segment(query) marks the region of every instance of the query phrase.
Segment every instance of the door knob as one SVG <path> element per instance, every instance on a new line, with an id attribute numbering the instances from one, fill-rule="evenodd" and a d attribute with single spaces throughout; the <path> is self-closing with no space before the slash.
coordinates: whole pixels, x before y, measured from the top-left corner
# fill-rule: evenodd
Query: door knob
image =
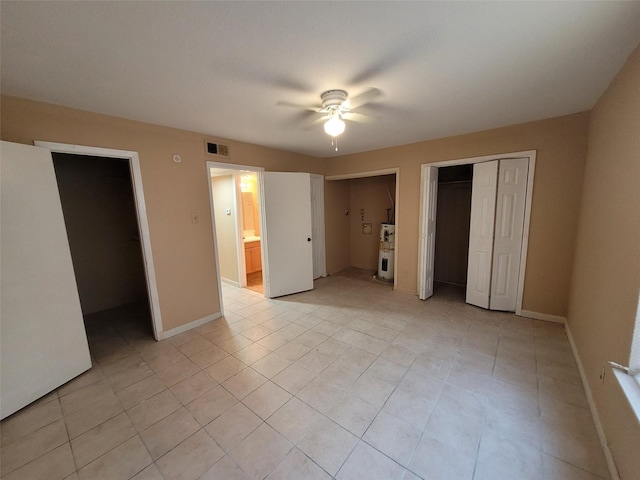
<path id="1" fill-rule="evenodd" d="M 309 238 L 308 236 L 307 241 L 310 242 L 311 240 L 310 236 Z"/>

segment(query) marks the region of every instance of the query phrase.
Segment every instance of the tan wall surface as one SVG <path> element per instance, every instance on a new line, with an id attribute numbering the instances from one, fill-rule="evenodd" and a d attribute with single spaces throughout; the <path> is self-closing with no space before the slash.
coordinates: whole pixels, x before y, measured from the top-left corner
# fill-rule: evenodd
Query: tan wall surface
<path id="1" fill-rule="evenodd" d="M 215 269 L 206 160 L 204 153 L 204 139 L 209 137 L 205 135 L 7 96 L 1 96 L 1 139 L 17 143 L 32 144 L 36 140 L 136 151 L 139 155 L 163 325 L 165 331 L 202 318 L 220 311 L 218 291 Z M 229 145 L 230 157 L 224 162 L 257 166 L 274 171 L 302 171 L 323 173 L 324 163 L 320 160 L 296 154 L 244 143 L 213 138 Z M 172 154 L 180 154 L 183 162 L 178 165 L 172 161 Z M 191 224 L 191 213 L 199 213 L 199 224 Z"/>
<path id="2" fill-rule="evenodd" d="M 325 229 L 326 261 L 327 273 L 330 275 L 349 267 L 351 264 L 350 251 L 350 218 L 357 213 L 350 211 L 348 215 L 345 215 L 345 211 L 350 209 L 350 186 L 348 180 L 336 181 L 324 181 L 325 215 Z"/>
<path id="3" fill-rule="evenodd" d="M 212 194 L 215 218 L 217 247 L 220 273 L 221 277 L 237 284 L 239 280 L 237 245 L 236 217 L 237 213 L 234 206 L 234 180 L 232 175 L 220 175 L 212 178 Z M 227 208 L 231 210 L 231 215 L 226 215 L 225 211 Z"/>
<path id="4" fill-rule="evenodd" d="M 394 208 L 388 194 L 390 190 L 392 198 L 395 198 L 395 174 L 353 179 L 343 181 L 348 182 L 350 187 L 350 208 L 351 212 L 350 231 L 350 250 L 351 266 L 368 270 L 377 271 L 378 267 L 379 241 L 381 223 L 387 221 L 387 208 Z M 362 223 L 372 223 L 372 234 L 362 234 Z M 365 211 L 364 220 L 361 220 L 361 209 Z"/>
<path id="5" fill-rule="evenodd" d="M 398 266 L 398 288 L 416 292 L 418 242 L 420 165 L 431 162 L 535 149 L 538 153 L 537 159 L 523 309 L 554 315 L 566 315 L 570 276 L 586 145 L 588 113 L 573 115 L 454 137 L 328 159 L 317 159 L 243 143 L 223 140 L 230 148 L 230 158 L 225 162 L 261 166 L 270 171 L 304 171 L 329 175 L 363 172 L 400 167 L 400 208 L 397 224 Z M 30 145 L 35 139 L 48 141 L 137 151 L 140 157 L 163 320 L 165 330 L 196 320 L 219 310 L 215 275 L 204 150 L 204 135 L 10 97 L 2 97 L 2 139 Z M 328 272 L 344 262 L 344 252 L 340 252 L 341 234 L 335 229 L 341 222 L 327 213 L 326 224 Z M 332 201 L 331 194 L 341 192 L 337 187 L 328 189 L 325 204 L 340 203 L 340 197 Z M 200 213 L 200 224 L 191 224 L 191 212 Z M 171 161 L 173 153 L 179 153 L 184 160 L 179 165 Z"/>
<path id="6" fill-rule="evenodd" d="M 611 360 L 624 364 L 628 364 L 640 286 L 640 48 L 637 48 L 591 113 L 587 158 L 569 308 L 568 323 L 604 428 L 611 449 L 622 479 L 636 478 L 640 469 L 640 427 L 609 369 L 603 384 L 599 379 L 599 373 L 605 362 Z"/>
<path id="7" fill-rule="evenodd" d="M 537 149 L 537 157 L 531 217 L 531 228 L 524 290 L 523 309 L 546 314 L 565 316 L 568 298 L 587 140 L 588 112 L 506 127 L 487 131 L 327 159 L 326 176 L 379 170 L 400 167 L 399 206 L 397 225 L 398 288 L 414 292 L 417 288 L 417 268 L 421 164 L 457 159 Z M 327 245 L 327 257 L 334 255 Z"/>

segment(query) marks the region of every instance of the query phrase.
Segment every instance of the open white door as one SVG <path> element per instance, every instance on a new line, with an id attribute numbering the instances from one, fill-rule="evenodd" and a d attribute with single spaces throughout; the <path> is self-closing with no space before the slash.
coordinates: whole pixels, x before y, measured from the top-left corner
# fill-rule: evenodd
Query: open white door
<path id="1" fill-rule="evenodd" d="M 438 190 L 438 167 L 428 167 L 424 170 L 423 187 L 426 197 L 426 216 L 422 214 L 423 222 L 421 236 L 422 246 L 421 251 L 425 252 L 425 257 L 422 264 L 425 265 L 425 272 L 424 276 L 419 283 L 419 299 L 424 300 L 433 295 L 434 284 L 435 244 L 436 222 Z"/>
<path id="2" fill-rule="evenodd" d="M 263 278 L 265 297 L 272 298 L 313 289 L 313 270 L 311 194 L 310 190 L 311 186 L 310 173 L 292 173 L 266 172 L 262 175 L 264 199 L 262 222 L 263 248 Z"/>
<path id="3" fill-rule="evenodd" d="M 0 418 L 4 418 L 92 367 L 88 345 L 51 153 L 48 149 L 1 141 L 0 151 L 1 179 L 1 218 L 0 261 L 2 273 L 0 287 L 0 342 L 2 371 L 0 390 Z"/>
<path id="4" fill-rule="evenodd" d="M 495 214 L 498 160 L 474 164 L 472 187 L 471 214 L 469 241 L 468 270 L 466 293 L 466 303 L 489 309 L 489 299 L 490 295 Z"/>
<path id="5" fill-rule="evenodd" d="M 493 246 L 493 259 L 490 304 L 490 310 L 516 311 L 517 291 L 524 222 L 526 194 L 528 174 L 528 159 L 524 158 L 500 160 L 497 196 L 494 245 Z"/>

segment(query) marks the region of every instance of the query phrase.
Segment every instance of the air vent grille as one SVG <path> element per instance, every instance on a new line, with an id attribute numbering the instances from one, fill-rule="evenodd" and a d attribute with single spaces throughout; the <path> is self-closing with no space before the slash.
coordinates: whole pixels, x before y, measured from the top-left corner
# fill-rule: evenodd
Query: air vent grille
<path id="1" fill-rule="evenodd" d="M 205 145 L 206 153 L 210 155 L 213 155 L 227 157 L 229 156 L 229 149 L 227 145 L 224 145 L 205 141 Z"/>

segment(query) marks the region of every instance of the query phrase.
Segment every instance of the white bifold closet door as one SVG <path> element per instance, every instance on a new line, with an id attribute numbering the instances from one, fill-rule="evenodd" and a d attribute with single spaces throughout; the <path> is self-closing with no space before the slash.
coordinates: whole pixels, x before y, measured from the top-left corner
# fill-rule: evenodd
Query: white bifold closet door
<path id="1" fill-rule="evenodd" d="M 473 179 L 467 287 L 466 299 L 468 303 L 493 310 L 516 311 L 517 292 L 524 221 L 528 168 L 528 159 L 506 159 L 475 164 Z"/>
<path id="2" fill-rule="evenodd" d="M 91 361 L 67 235 L 51 152 L 44 148 L 5 142 L 0 143 L 1 215 L 0 261 L 2 273 L 0 283 L 0 347 L 1 353 L 0 418 L 4 418 L 91 368 Z"/>
<path id="3" fill-rule="evenodd" d="M 466 295 L 466 302 L 484 308 L 489 308 L 489 300 L 490 296 L 494 231 L 498 168 L 499 160 L 474 164 L 472 188 L 471 213 Z"/>
<path id="4" fill-rule="evenodd" d="M 436 222 L 438 191 L 438 167 L 428 167 L 425 172 L 425 176 L 422 180 L 427 199 L 426 203 L 428 211 L 421 215 L 423 221 L 420 241 L 421 245 L 420 251 L 424 253 L 425 257 L 420 259 L 421 263 L 426 266 L 425 276 L 420 278 L 419 287 L 419 299 L 424 300 L 433 296 L 434 288 L 434 268 Z"/>

